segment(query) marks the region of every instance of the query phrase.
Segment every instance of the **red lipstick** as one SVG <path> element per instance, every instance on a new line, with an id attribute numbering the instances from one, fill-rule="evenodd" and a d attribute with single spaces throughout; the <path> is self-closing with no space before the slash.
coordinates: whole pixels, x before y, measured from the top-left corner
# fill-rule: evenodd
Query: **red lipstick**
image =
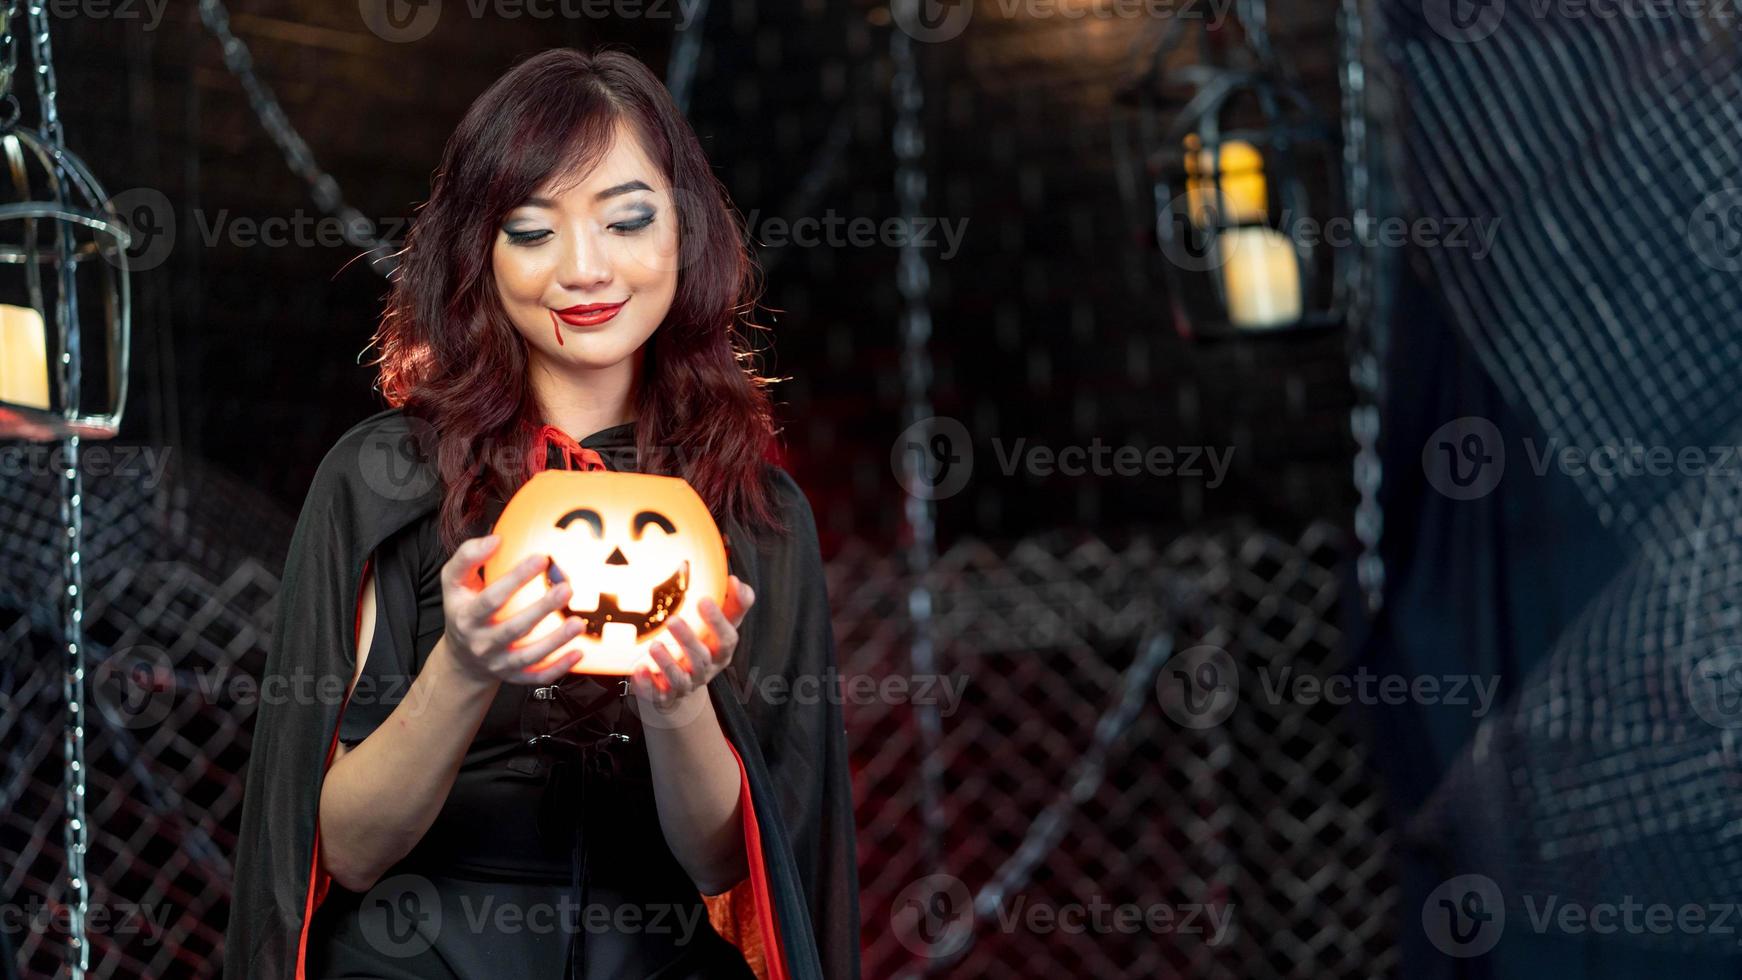
<path id="1" fill-rule="evenodd" d="M 590 327 L 605 323 L 615 317 L 627 300 L 617 303 L 604 303 L 582 304 L 559 310 L 552 310 L 553 326 L 558 344 L 564 344 L 560 322 L 568 324 L 573 327 Z"/>

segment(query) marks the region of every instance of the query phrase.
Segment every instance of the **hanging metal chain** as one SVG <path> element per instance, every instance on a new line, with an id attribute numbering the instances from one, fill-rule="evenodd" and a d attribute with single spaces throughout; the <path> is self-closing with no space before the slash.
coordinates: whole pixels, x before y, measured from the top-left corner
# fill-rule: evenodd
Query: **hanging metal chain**
<path id="1" fill-rule="evenodd" d="M 1343 153 L 1346 194 L 1355 228 L 1355 257 L 1348 265 L 1348 279 L 1345 285 L 1351 380 L 1357 400 L 1350 414 L 1351 433 L 1357 446 L 1351 474 L 1358 497 L 1354 513 L 1354 531 L 1357 542 L 1356 575 L 1368 613 L 1378 612 L 1383 600 L 1385 570 L 1380 550 L 1384 516 L 1379 499 L 1384 475 L 1379 450 L 1382 389 L 1381 322 L 1372 315 L 1373 257 L 1365 243 L 1373 240 L 1367 232 L 1372 221 L 1367 114 L 1364 19 L 1360 0 L 1341 0 Z"/>
<path id="2" fill-rule="evenodd" d="M 1235 19 L 1245 34 L 1247 45 L 1256 56 L 1256 64 L 1266 72 L 1283 81 L 1291 88 L 1301 91 L 1304 87 L 1293 63 L 1277 54 L 1271 31 L 1271 13 L 1269 9 L 1269 0 L 1236 0 Z"/>
<path id="3" fill-rule="evenodd" d="M 28 8 L 29 16 L 28 28 L 32 43 L 32 55 L 35 60 L 36 85 L 42 122 L 40 130 L 45 142 L 57 150 L 64 149 L 64 135 L 58 113 L 57 98 L 58 88 L 53 64 L 49 32 L 49 23 L 42 0 L 31 0 Z"/>
<path id="4" fill-rule="evenodd" d="M 4 99 L 10 109 L 9 118 L 0 122 L 6 124 L 16 122 L 20 114 L 19 103 L 13 91 L 13 84 L 16 74 L 19 48 L 18 31 L 22 25 L 19 18 L 20 8 L 19 0 L 6 0 L 0 15 L 4 19 L 0 26 L 0 99 Z"/>
<path id="5" fill-rule="evenodd" d="M 336 179 L 321 169 L 306 141 L 296 131 L 270 88 L 255 72 L 249 48 L 231 31 L 228 11 L 219 0 L 200 0 L 201 21 L 220 43 L 225 64 L 244 89 L 252 108 L 270 137 L 281 150 L 290 169 L 309 185 L 316 203 L 323 211 L 338 218 L 342 234 L 349 245 L 368 250 L 370 267 L 382 276 L 390 276 L 397 266 L 397 245 L 378 239 L 374 222 L 346 202 Z"/>
<path id="6" fill-rule="evenodd" d="M 926 206 L 927 179 L 924 167 L 923 90 L 912 37 L 902 29 L 889 31 L 893 70 L 890 85 L 894 113 L 893 140 L 897 210 L 907 222 L 918 222 Z M 911 237 L 899 250 L 896 281 L 902 305 L 900 316 L 905 425 L 912 427 L 932 418 L 930 394 L 932 368 L 928 347 L 932 326 L 929 298 L 930 274 L 927 257 Z M 907 602 L 912 631 L 909 668 L 915 677 L 935 675 L 933 567 L 936 561 L 935 505 L 929 494 L 916 492 L 922 484 L 910 478 L 904 511 L 909 537 L 907 557 L 912 580 Z M 923 866 L 941 871 L 945 816 L 942 807 L 941 717 L 936 703 L 913 705 L 919 736 Z M 914 468 L 922 464 L 913 454 L 903 454 L 904 465 Z M 931 433 L 921 432 L 919 442 L 931 445 Z"/>
<path id="7" fill-rule="evenodd" d="M 1237 22 L 1244 31 L 1248 45 L 1257 56 L 1258 64 L 1264 68 L 1273 71 L 1279 70 L 1280 64 L 1271 41 L 1268 4 L 1262 0 L 1237 0 L 1235 11 Z"/>
<path id="8" fill-rule="evenodd" d="M 65 531 L 63 571 L 63 633 L 65 648 L 62 694 L 66 712 L 63 733 L 64 843 L 66 858 L 68 961 L 71 978 L 82 980 L 91 966 L 88 929 L 89 887 L 85 864 L 89 841 L 86 808 L 85 654 L 83 633 L 82 530 L 82 481 L 79 466 L 80 437 L 74 434 L 63 440 L 64 467 L 60 474 L 60 518 Z M 55 324 L 59 331 L 60 353 L 56 368 L 65 414 L 73 418 L 81 401 L 82 350 L 79 339 L 74 249 L 71 229 L 63 222 L 56 222 L 55 246 L 59 279 L 55 307 Z M 53 63 L 48 19 L 43 0 L 29 0 L 28 25 L 35 68 L 42 137 L 57 158 L 51 181 L 57 204 L 63 204 L 70 176 L 60 164 L 65 139 L 58 113 L 58 89 Z M 8 68 L 16 68 L 16 44 L 8 30 Z M 8 12 L 8 28 L 14 28 L 13 9 Z"/>
<path id="9" fill-rule="evenodd" d="M 677 31 L 668 63 L 666 85 L 680 113 L 687 116 L 703 42 L 706 18 L 710 0 L 699 0 L 698 8 L 691 16 L 687 26 Z"/>

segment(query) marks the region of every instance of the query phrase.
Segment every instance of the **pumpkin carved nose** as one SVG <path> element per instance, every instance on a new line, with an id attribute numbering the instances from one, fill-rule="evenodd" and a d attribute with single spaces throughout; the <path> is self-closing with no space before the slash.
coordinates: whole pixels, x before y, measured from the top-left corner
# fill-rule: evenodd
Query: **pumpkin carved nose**
<path id="1" fill-rule="evenodd" d="M 613 552 L 606 560 L 605 564 L 610 565 L 624 565 L 628 564 L 627 560 L 620 548 L 614 548 Z"/>

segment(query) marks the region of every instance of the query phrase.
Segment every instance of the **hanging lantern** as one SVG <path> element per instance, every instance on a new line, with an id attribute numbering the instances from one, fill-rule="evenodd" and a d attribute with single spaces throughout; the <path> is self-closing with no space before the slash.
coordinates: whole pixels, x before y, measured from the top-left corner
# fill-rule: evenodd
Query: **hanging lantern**
<path id="1" fill-rule="evenodd" d="M 1184 337 L 1207 338 L 1295 331 L 1336 325 L 1342 320 L 1345 241 L 1338 144 L 1335 131 L 1319 118 L 1309 100 L 1271 50 L 1263 29 L 1266 18 L 1261 0 L 1245 0 L 1233 25 L 1200 30 L 1198 58 L 1188 66 L 1167 68 L 1184 26 L 1174 21 L 1153 54 L 1148 70 L 1121 93 L 1121 103 L 1137 112 L 1138 147 L 1150 193 L 1145 212 L 1151 213 L 1176 328 Z M 1242 42 L 1228 41 L 1234 29 L 1244 32 Z"/>
<path id="2" fill-rule="evenodd" d="M 0 126 L 0 252 L 0 437 L 47 441 L 72 436 L 108 439 L 119 431 L 126 398 L 129 341 L 128 232 L 83 162 L 42 134 L 19 126 L 15 117 Z M 94 366 L 103 381 L 98 395 L 87 391 L 85 381 Z"/>
<path id="3" fill-rule="evenodd" d="M 495 582 L 529 556 L 550 556 L 547 572 L 518 589 L 499 615 L 504 620 L 535 602 L 556 585 L 568 580 L 575 589 L 565 610 L 545 616 L 527 635 L 527 641 L 546 635 L 571 618 L 582 622 L 583 632 L 556 652 L 585 651 L 572 672 L 625 676 L 646 661 L 651 644 L 661 640 L 676 657 L 683 647 L 668 633 L 671 621 L 682 617 L 699 635 L 706 630 L 697 606 L 704 595 L 724 604 L 728 579 L 726 548 L 710 512 L 691 486 L 680 478 L 621 472 L 547 470 L 534 474 L 510 499 L 493 529 L 501 542 L 485 564 L 485 582 Z"/>

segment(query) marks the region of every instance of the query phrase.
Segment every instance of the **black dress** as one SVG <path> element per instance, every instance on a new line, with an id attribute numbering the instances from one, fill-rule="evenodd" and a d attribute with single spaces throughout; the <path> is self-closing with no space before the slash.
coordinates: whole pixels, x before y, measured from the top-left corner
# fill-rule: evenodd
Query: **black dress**
<path id="1" fill-rule="evenodd" d="M 629 978 L 749 980 L 753 976 L 740 951 L 714 931 L 700 894 L 667 845 L 660 827 L 636 702 L 620 679 L 570 674 L 548 688 L 502 683 L 490 705 L 441 811 L 418 845 L 362 896 L 333 886 L 310 922 L 308 977 L 332 978 Z M 378 613 L 369 656 L 340 722 L 339 739 L 351 746 L 363 740 L 394 710 L 444 630 L 439 573 L 446 558 L 433 511 L 389 538 L 372 556 Z M 584 445 L 608 449 L 632 438 L 632 424 L 596 433 Z M 565 467 L 577 461 L 551 444 L 547 466 Z"/>
<path id="2" fill-rule="evenodd" d="M 804 678 L 832 684 L 839 678 L 825 577 L 813 513 L 803 490 L 782 467 L 765 460 L 760 467 L 773 520 L 747 525 L 731 515 L 718 515 L 732 573 L 757 588 L 758 598 L 739 627 L 738 651 L 722 676 L 708 686 L 709 698 L 740 768 L 748 877 L 724 897 L 706 900 L 715 924 L 760 974 L 803 980 L 855 980 L 860 975 L 858 890 L 852 781 L 838 697 L 765 697 L 777 677 L 786 693 Z M 545 974 L 541 951 L 536 928 L 501 928 L 467 943 L 444 932 L 497 922 L 495 889 L 516 886 L 563 898 L 560 882 L 490 882 L 471 870 L 395 894 L 387 891 L 345 913 L 346 895 L 330 891 L 319 869 L 318 809 L 321 789 L 345 713 L 342 699 L 321 695 L 261 699 L 251 735 L 223 960 L 225 980 L 294 980 L 350 972 L 380 977 Z M 286 556 L 262 678 L 308 678 L 343 691 L 354 675 L 358 592 L 367 564 L 391 550 L 386 543 L 435 511 L 443 500 L 431 425 L 398 409 L 386 409 L 353 425 L 324 456 L 308 488 Z M 628 429 L 614 437 L 628 452 L 602 445 L 609 430 L 586 439 L 611 469 L 638 469 Z M 588 806 L 584 856 L 596 859 L 607 848 L 599 823 L 621 825 L 615 811 Z M 653 921 L 624 926 L 585 952 L 627 939 L 648 943 Z M 478 890 L 446 900 L 460 915 L 435 919 L 449 888 Z M 577 877 L 592 882 L 602 871 L 570 864 L 570 896 Z M 435 935 L 434 945 L 398 941 L 413 931 Z M 646 860 L 628 878 L 638 888 L 648 877 Z M 511 916 L 538 910 L 516 899 Z M 392 690 L 371 693 L 391 703 Z"/>

